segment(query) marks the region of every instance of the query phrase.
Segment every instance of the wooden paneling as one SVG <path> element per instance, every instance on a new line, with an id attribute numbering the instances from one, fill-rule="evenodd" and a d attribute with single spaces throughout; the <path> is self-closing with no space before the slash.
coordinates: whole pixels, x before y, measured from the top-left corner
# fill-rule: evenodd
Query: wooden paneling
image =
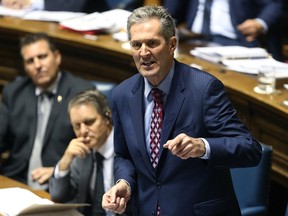
<path id="1" fill-rule="evenodd" d="M 144 5 L 162 5 L 162 0 L 144 0 Z"/>

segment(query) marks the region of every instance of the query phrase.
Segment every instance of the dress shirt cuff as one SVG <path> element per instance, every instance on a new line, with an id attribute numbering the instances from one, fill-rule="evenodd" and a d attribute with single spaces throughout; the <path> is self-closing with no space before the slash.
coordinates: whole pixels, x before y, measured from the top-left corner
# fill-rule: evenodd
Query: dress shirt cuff
<path id="1" fill-rule="evenodd" d="M 256 18 L 255 20 L 260 23 L 263 27 L 263 33 L 267 33 L 268 29 L 268 27 L 265 21 L 259 18 Z"/>
<path id="2" fill-rule="evenodd" d="M 44 0 L 31 0 L 31 10 L 44 10 L 45 9 L 44 6 Z"/>
<path id="3" fill-rule="evenodd" d="M 203 138 L 199 138 L 204 142 L 206 151 L 204 155 L 201 157 L 199 158 L 204 159 L 210 159 L 210 153 L 211 151 L 210 146 L 207 140 Z"/>
<path id="4" fill-rule="evenodd" d="M 58 162 L 57 165 L 55 167 L 54 172 L 54 176 L 56 179 L 61 178 L 67 176 L 70 170 L 69 169 L 64 171 L 60 171 L 59 168 Z"/>

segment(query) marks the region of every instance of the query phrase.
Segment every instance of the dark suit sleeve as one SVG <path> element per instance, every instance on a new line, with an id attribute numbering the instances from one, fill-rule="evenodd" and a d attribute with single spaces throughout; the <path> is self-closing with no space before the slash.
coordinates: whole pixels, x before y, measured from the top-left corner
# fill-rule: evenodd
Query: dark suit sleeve
<path id="1" fill-rule="evenodd" d="M 45 0 L 44 7 L 45 10 L 52 11 L 66 11 L 77 12 L 92 13 L 98 11 L 96 12 L 101 12 L 106 11 L 110 9 L 108 4 L 107 4 L 106 0 L 96 0 L 98 1 L 92 0 Z"/>
<path id="2" fill-rule="evenodd" d="M 88 1 L 86 0 L 52 0 L 54 1 L 49 0 L 45 0 L 45 4 L 44 6 L 45 10 L 52 11 L 63 11 L 80 12 L 84 12 Z"/>
<path id="3" fill-rule="evenodd" d="M 225 92 L 223 84 L 218 80 L 212 79 L 206 87 L 203 99 L 203 116 L 206 127 L 211 137 L 205 137 L 211 148 L 210 162 L 216 165 L 222 166 L 226 166 L 230 168 L 237 167 L 256 166 L 260 160 L 261 156 L 261 147 L 237 116 L 236 110 L 232 106 Z"/>
<path id="4" fill-rule="evenodd" d="M 4 88 L 3 91 L 3 93 L 0 104 L 0 153 L 1 153 L 6 150 L 6 146 L 5 148 L 4 143 L 5 136 L 8 126 L 9 117 L 9 113 L 8 96 L 6 90 L 6 88 Z"/>
<path id="5" fill-rule="evenodd" d="M 114 89 L 112 95 L 112 110 L 114 129 L 114 148 L 116 156 L 115 155 L 114 162 L 114 169 L 115 181 L 119 180 L 120 179 L 124 179 L 129 182 L 130 185 L 132 190 L 132 195 L 135 190 L 136 186 L 136 171 L 134 165 L 131 161 L 130 154 L 127 145 L 124 132 L 122 127 L 118 109 L 126 109 L 126 107 L 124 108 L 117 107 L 116 103 L 116 99 L 117 97 L 117 101 L 121 101 L 124 99 L 120 99 L 118 95 L 116 97 L 116 92 L 120 90 Z"/>
<path id="6" fill-rule="evenodd" d="M 78 180 L 72 178 L 71 175 L 71 170 L 65 177 L 55 178 L 54 174 L 49 180 L 49 192 L 53 201 L 55 202 L 64 203 L 70 202 L 75 203 L 77 198 L 77 185 L 74 183 L 78 181 Z M 75 162 L 73 161 L 71 166 L 76 166 L 75 165 Z M 74 172 L 74 168 L 72 167 L 72 172 Z M 72 175 L 75 176 L 77 175 Z"/>
<path id="7" fill-rule="evenodd" d="M 189 6 L 189 2 L 193 2 L 189 0 L 180 0 L 182 1 L 176 0 L 164 0 L 163 3 L 164 7 L 167 8 L 168 11 L 175 20 L 177 25 L 178 24 L 183 22 L 187 22 L 187 12 L 188 14 L 190 9 Z"/>
<path id="8" fill-rule="evenodd" d="M 282 12 L 282 1 L 280 0 L 263 0 L 261 1 L 257 1 L 261 3 L 259 3 L 258 7 L 261 8 L 260 12 L 257 17 L 265 21 L 265 22 L 268 26 L 269 27 L 274 24 L 278 21 Z"/>

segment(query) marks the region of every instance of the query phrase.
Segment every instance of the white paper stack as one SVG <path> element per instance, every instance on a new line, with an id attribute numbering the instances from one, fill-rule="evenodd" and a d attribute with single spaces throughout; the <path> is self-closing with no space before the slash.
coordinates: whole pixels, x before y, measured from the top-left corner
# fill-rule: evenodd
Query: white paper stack
<path id="1" fill-rule="evenodd" d="M 33 216 L 80 216 L 83 215 L 74 209 L 79 207 L 89 205 L 87 204 L 58 204 L 51 201 L 47 199 L 42 198 L 36 195 L 30 191 L 22 188 L 17 187 L 8 188 L 0 189 L 0 215 L 9 216 L 16 216 L 20 215 Z"/>
<path id="2" fill-rule="evenodd" d="M 216 46 L 214 47 L 198 47 L 192 50 L 190 50 L 190 54 L 208 61 L 221 64 L 228 69 L 243 73 L 254 74 L 258 74 L 259 68 L 265 66 L 272 66 L 274 69 L 276 78 L 288 78 L 288 64 L 278 61 L 272 58 L 266 50 L 260 47 L 250 48 L 239 46 Z"/>

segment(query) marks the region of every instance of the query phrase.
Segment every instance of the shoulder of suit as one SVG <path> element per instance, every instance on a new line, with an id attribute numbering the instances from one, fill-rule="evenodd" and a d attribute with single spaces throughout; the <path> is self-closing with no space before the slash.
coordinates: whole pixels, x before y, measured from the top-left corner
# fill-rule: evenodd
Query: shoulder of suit
<path id="1" fill-rule="evenodd" d="M 30 78 L 25 76 L 17 76 L 13 81 L 9 83 L 4 86 L 4 91 L 6 88 L 6 90 L 10 89 L 8 90 L 17 89 L 22 89 L 26 87 L 24 86 L 34 86 Z"/>
<path id="2" fill-rule="evenodd" d="M 93 87 L 93 86 L 92 82 L 83 78 L 79 76 L 77 76 L 69 72 L 65 71 L 63 72 L 62 73 L 62 79 L 64 80 L 68 80 L 66 81 L 70 82 L 80 85 L 78 84 L 89 87 Z"/>

